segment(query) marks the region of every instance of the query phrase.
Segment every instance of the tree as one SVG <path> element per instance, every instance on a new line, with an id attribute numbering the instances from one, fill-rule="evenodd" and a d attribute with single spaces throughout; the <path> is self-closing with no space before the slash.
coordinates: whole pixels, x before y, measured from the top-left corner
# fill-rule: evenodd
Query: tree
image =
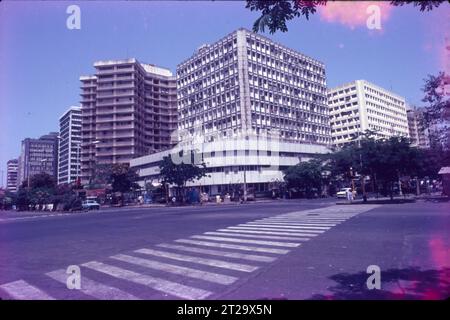
<path id="1" fill-rule="evenodd" d="M 92 188 L 104 186 L 111 183 L 112 181 L 111 179 L 113 168 L 114 167 L 109 164 L 95 164 L 93 168 L 91 173 L 91 177 L 89 185 L 89 188 Z"/>
<path id="2" fill-rule="evenodd" d="M 424 79 L 425 83 L 423 89 L 425 95 L 422 101 L 426 103 L 424 115 L 424 126 L 432 131 L 431 134 L 432 143 L 437 143 L 442 145 L 448 149 L 450 149 L 450 136 L 448 124 L 450 120 L 450 98 L 446 97 L 445 92 L 445 86 L 450 84 L 450 77 L 443 72 L 441 72 L 436 76 L 432 75 L 428 75 L 428 78 Z"/>
<path id="3" fill-rule="evenodd" d="M 25 188 L 20 187 L 17 193 L 16 200 L 15 198 L 15 203 L 17 207 L 18 210 L 21 211 L 28 210 L 28 207 L 30 203 L 28 192 L 29 191 Z"/>
<path id="4" fill-rule="evenodd" d="M 164 157 L 162 161 L 159 165 L 160 173 L 163 184 L 174 184 L 177 188 L 177 195 L 179 196 L 181 191 L 182 201 L 184 202 L 184 190 L 187 182 L 192 182 L 206 176 L 206 166 L 203 162 L 197 166 L 197 165 L 190 163 L 183 163 L 178 164 L 172 161 L 172 155 Z M 179 154 L 180 158 L 183 158 L 183 150 Z"/>
<path id="5" fill-rule="evenodd" d="M 246 8 L 250 9 L 252 11 L 261 11 L 261 16 L 253 23 L 253 32 L 264 32 L 266 26 L 269 28 L 269 32 L 273 34 L 278 30 L 284 32 L 288 31 L 286 23 L 288 21 L 303 16 L 308 20 L 310 16 L 316 12 L 318 7 L 326 5 L 328 1 L 326 0 L 247 0 Z M 450 0 L 424 1 L 400 1 L 392 0 L 390 5 L 398 6 L 402 6 L 406 4 L 412 4 L 416 7 L 419 7 L 420 11 L 429 11 L 440 6 L 444 2 L 450 2 Z"/>
<path id="6" fill-rule="evenodd" d="M 391 198 L 393 197 L 393 186 L 395 182 L 399 181 L 400 177 L 407 175 L 412 176 L 417 176 L 423 173 L 423 163 L 426 161 L 423 154 L 424 151 L 411 147 L 408 139 L 401 137 L 393 137 L 386 139 L 376 139 L 370 136 L 370 133 L 367 133 L 336 152 L 328 155 L 331 174 L 351 181 L 358 172 L 359 177 L 370 176 L 375 186 L 379 183 L 383 184 L 384 189 L 389 191 Z"/>
<path id="7" fill-rule="evenodd" d="M 315 189 L 319 195 L 322 188 L 323 180 L 322 173 L 323 169 L 321 161 L 315 159 L 307 162 L 301 162 L 294 166 L 289 167 L 283 171 L 285 181 L 288 188 L 294 188 L 304 190 L 307 196 L 310 197 L 314 193 Z"/>
<path id="8" fill-rule="evenodd" d="M 131 191 L 135 189 L 139 189 L 139 185 L 136 183 L 138 176 L 135 170 L 130 168 L 128 164 L 113 164 L 109 179 L 107 179 L 111 181 L 112 192 L 119 192 L 123 193 Z"/>
<path id="9" fill-rule="evenodd" d="M 54 177 L 46 173 L 43 172 L 38 174 L 33 175 L 30 179 L 30 186 L 32 189 L 39 188 L 44 188 L 53 189 L 56 187 L 56 183 Z"/>

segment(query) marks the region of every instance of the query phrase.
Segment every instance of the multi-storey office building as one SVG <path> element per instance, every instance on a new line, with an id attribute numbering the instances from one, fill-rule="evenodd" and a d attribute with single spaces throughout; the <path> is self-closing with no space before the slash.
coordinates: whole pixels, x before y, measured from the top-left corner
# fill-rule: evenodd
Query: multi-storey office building
<path id="1" fill-rule="evenodd" d="M 80 177 L 81 157 L 81 107 L 75 106 L 71 106 L 59 119 L 60 132 L 59 135 L 60 137 L 58 153 L 58 184 L 69 183 L 75 182 Z"/>
<path id="2" fill-rule="evenodd" d="M 407 110 L 408 125 L 409 129 L 409 133 L 411 145 L 421 148 L 429 148 L 430 144 L 429 129 L 424 126 L 424 115 L 422 111 L 415 108 Z"/>
<path id="3" fill-rule="evenodd" d="M 377 137 L 384 138 L 394 136 L 400 136 L 409 137 L 409 133 L 405 99 L 398 95 L 364 80 L 357 80 L 329 90 L 328 91 L 328 102 L 330 110 L 331 135 L 333 145 L 339 147 L 352 140 L 355 136 L 368 130 L 376 132 Z"/>
<path id="4" fill-rule="evenodd" d="M 16 192 L 17 190 L 18 164 L 18 159 L 12 159 L 7 162 L 7 181 L 6 190 L 10 191 L 11 192 Z"/>
<path id="5" fill-rule="evenodd" d="M 34 175 L 44 172 L 54 177 L 56 182 L 57 174 L 58 152 L 58 132 L 51 132 L 37 139 L 27 138 L 22 141 L 21 152 L 19 159 L 19 179 L 18 183 L 20 184 L 24 181 L 28 181 Z"/>
<path id="6" fill-rule="evenodd" d="M 172 152 L 182 149 L 195 150 L 204 158 L 210 175 L 191 184 L 201 186 L 212 194 L 220 192 L 232 184 L 246 184 L 258 191 L 266 191 L 270 184 L 283 179 L 282 168 L 310 158 L 315 154 L 325 153 L 331 141 L 328 108 L 326 98 L 326 81 L 324 64 L 262 36 L 240 28 L 213 44 L 200 47 L 194 55 L 177 66 L 178 130 L 180 143 Z M 142 180 L 157 180 L 159 171 L 156 165 L 166 152 L 132 160 L 130 165 L 139 169 Z"/>
<path id="7" fill-rule="evenodd" d="M 93 170 L 94 164 L 129 163 L 131 159 L 171 147 L 173 143 L 170 137 L 171 133 L 176 129 L 177 121 L 176 98 L 176 80 L 170 71 L 153 65 L 141 63 L 134 59 L 111 61 L 101 61 L 94 63 L 96 74 L 92 76 L 81 76 L 82 137 L 81 174 L 83 184 L 88 182 Z"/>
<path id="8" fill-rule="evenodd" d="M 326 145 L 330 143 L 330 132 L 326 94 L 325 66 L 320 62 L 245 29 L 240 29 L 211 45 L 204 45 L 190 58 L 178 65 L 177 72 L 179 123 L 178 128 L 181 132 L 198 133 L 204 136 L 220 131 L 225 135 L 243 131 L 255 133 L 277 131 L 282 139 L 294 142 Z"/>

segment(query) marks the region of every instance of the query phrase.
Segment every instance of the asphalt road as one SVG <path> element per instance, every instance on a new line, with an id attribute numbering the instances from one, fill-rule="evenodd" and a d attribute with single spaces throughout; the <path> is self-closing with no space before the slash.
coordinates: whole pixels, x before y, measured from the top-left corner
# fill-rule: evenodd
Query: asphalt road
<path id="1" fill-rule="evenodd" d="M 280 201 L 237 205 L 173 208 L 160 208 L 104 210 L 83 214 L 32 216 L 0 213 L 0 298 L 7 299 L 272 299 L 442 299 L 450 296 L 450 208 L 448 203 L 418 203 L 387 205 L 337 205 L 331 200 Z M 381 271 L 381 289 L 368 290 L 366 268 L 371 265 L 378 265 Z M 68 290 L 66 269 L 73 264 L 81 269 L 81 289 Z"/>

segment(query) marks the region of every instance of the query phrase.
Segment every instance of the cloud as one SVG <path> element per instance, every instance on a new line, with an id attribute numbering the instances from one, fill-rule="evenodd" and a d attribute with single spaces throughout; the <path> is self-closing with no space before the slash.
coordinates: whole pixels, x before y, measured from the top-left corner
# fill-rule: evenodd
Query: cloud
<path id="1" fill-rule="evenodd" d="M 371 14 L 371 11 L 366 11 L 369 6 L 375 5 L 380 8 L 380 16 L 381 22 L 387 21 L 389 18 L 393 7 L 388 2 L 378 1 L 328 1 L 326 6 L 320 6 L 318 12 L 321 20 L 331 23 L 339 23 L 352 29 L 359 27 L 367 27 L 367 21 Z"/>

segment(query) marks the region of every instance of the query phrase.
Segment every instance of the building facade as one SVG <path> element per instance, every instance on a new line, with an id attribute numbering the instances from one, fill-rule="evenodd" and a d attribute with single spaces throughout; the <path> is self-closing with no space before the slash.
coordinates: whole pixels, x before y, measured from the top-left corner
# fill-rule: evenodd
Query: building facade
<path id="1" fill-rule="evenodd" d="M 18 159 L 12 159 L 7 162 L 7 173 L 6 190 L 10 191 L 11 192 L 16 192 L 18 187 L 18 181 L 17 183 L 18 173 Z"/>
<path id="2" fill-rule="evenodd" d="M 81 152 L 81 183 L 88 183 L 94 169 L 95 164 L 129 163 L 131 159 L 169 148 L 175 143 L 171 141 L 171 133 L 176 129 L 177 121 L 176 96 L 176 80 L 170 71 L 153 65 L 141 63 L 135 59 L 95 62 L 96 75 L 80 77 L 81 83 L 82 136 Z"/>
<path id="3" fill-rule="evenodd" d="M 58 184 L 69 183 L 75 182 L 80 177 L 81 167 L 81 107 L 75 106 L 71 106 L 59 119 L 60 130 L 59 135 L 58 160 Z"/>
<path id="4" fill-rule="evenodd" d="M 328 102 L 330 110 L 330 115 L 331 133 L 333 146 L 340 147 L 349 142 L 360 133 L 364 133 L 366 130 L 375 131 L 377 138 L 386 138 L 394 136 L 398 136 L 409 137 L 409 132 L 405 98 L 364 80 L 357 80 L 328 90 Z"/>
<path id="5" fill-rule="evenodd" d="M 240 131 L 256 133 L 276 131 L 281 139 L 299 143 L 309 143 L 327 146 L 330 142 L 330 133 L 329 118 L 326 94 L 326 81 L 324 64 L 301 53 L 274 42 L 267 38 L 244 29 L 239 29 L 213 44 L 200 47 L 196 53 L 177 67 L 177 86 L 179 119 L 178 128 L 182 136 L 197 134 L 204 136 L 221 132 L 223 136 L 232 136 Z"/>
<path id="6" fill-rule="evenodd" d="M 267 191 L 270 185 L 283 180 L 282 169 L 326 152 L 331 141 L 326 91 L 325 64 L 246 29 L 239 29 L 213 44 L 201 46 L 191 57 L 177 66 L 178 122 L 178 145 L 172 150 L 131 160 L 131 166 L 139 170 L 142 186 L 147 181 L 157 182 L 159 170 L 157 164 L 168 153 L 174 155 L 179 150 L 195 151 L 207 166 L 208 176 L 188 185 L 201 186 L 203 190 L 216 195 L 231 186 L 244 183 L 258 191 Z"/>
<path id="7" fill-rule="evenodd" d="M 58 150 L 58 132 L 52 132 L 37 139 L 27 138 L 22 141 L 21 148 L 21 153 L 19 159 L 19 178 L 18 183 L 20 184 L 24 181 L 28 181 L 34 175 L 44 172 L 54 177 L 56 182 L 57 176 Z"/>
<path id="8" fill-rule="evenodd" d="M 421 148 L 430 148 L 430 142 L 429 129 L 425 127 L 423 123 L 424 115 L 422 111 L 415 108 L 407 110 L 408 125 L 409 129 L 409 134 L 412 147 L 413 146 Z"/>

